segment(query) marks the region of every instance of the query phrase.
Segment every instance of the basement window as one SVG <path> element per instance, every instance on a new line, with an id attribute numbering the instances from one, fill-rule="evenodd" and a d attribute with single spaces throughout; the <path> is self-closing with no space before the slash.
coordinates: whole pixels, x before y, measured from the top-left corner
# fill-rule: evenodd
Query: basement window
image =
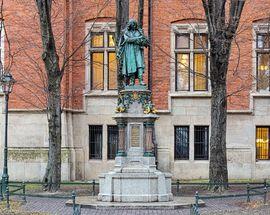
<path id="1" fill-rule="evenodd" d="M 209 127 L 207 126 L 194 126 L 194 159 L 197 160 L 208 160 L 209 150 Z"/>
<path id="2" fill-rule="evenodd" d="M 117 151 L 118 139 L 118 126 L 116 125 L 108 125 L 107 129 L 108 133 L 107 146 L 107 155 L 108 159 L 115 159 Z"/>
<path id="3" fill-rule="evenodd" d="M 188 160 L 189 158 L 189 126 L 175 126 L 175 150 L 174 154 L 175 160 Z"/>
<path id="4" fill-rule="evenodd" d="M 269 144 L 270 134 L 270 127 L 256 127 L 256 159 L 259 160 L 269 160 L 270 158 Z"/>
<path id="5" fill-rule="evenodd" d="M 103 134 L 102 130 L 103 126 L 101 125 L 89 125 L 89 159 L 102 159 L 102 132 Z"/>

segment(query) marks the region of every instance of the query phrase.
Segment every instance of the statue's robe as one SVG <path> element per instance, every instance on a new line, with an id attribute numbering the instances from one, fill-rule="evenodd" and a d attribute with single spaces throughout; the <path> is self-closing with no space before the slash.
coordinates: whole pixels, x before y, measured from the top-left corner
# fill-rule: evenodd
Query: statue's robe
<path id="1" fill-rule="evenodd" d="M 120 45 L 120 50 L 122 57 L 122 71 L 121 71 L 124 76 L 127 76 L 129 77 L 134 74 L 136 79 L 138 76 L 138 72 L 139 68 L 143 68 L 143 72 L 145 67 L 144 60 L 143 47 L 147 44 L 147 40 L 143 34 L 139 31 L 138 30 L 136 31 L 126 31 L 122 42 Z"/>

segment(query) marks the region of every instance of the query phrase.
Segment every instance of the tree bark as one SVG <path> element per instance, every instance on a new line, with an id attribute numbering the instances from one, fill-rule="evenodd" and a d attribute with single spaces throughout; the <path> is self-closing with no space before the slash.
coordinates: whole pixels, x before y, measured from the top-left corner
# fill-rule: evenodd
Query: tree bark
<path id="1" fill-rule="evenodd" d="M 63 75 L 63 71 L 60 70 L 59 61 L 59 57 L 57 54 L 55 41 L 51 24 L 51 14 L 52 0 L 36 0 L 36 3 L 40 20 L 40 24 L 41 34 L 43 49 L 42 59 L 43 59 L 47 76 L 48 97 L 47 106 L 48 123 L 49 135 L 49 144 L 48 159 L 46 171 L 43 180 L 44 185 L 44 189 L 51 192 L 55 192 L 59 189 L 61 181 L 61 82 Z"/>
<path id="2" fill-rule="evenodd" d="M 116 40 L 117 48 L 120 41 L 121 41 L 122 33 L 127 24 L 129 20 L 129 0 L 116 0 Z M 118 61 L 117 65 L 118 77 L 117 75 L 118 85 L 118 91 L 122 90 L 124 87 L 123 82 L 123 78 L 124 78 L 121 73 L 121 62 Z"/>
<path id="3" fill-rule="evenodd" d="M 138 9 L 138 24 L 141 29 L 143 26 L 144 9 L 144 0 L 139 0 Z"/>
<path id="4" fill-rule="evenodd" d="M 209 189 L 216 191 L 222 191 L 228 188 L 228 173 L 227 166 L 226 143 L 226 136 L 227 114 L 227 75 L 230 53 L 231 48 L 232 38 L 228 38 L 224 32 L 215 33 L 215 37 L 210 38 L 211 48 L 210 52 L 210 56 L 211 86 L 212 93 L 211 102 L 211 126 L 210 149 L 209 176 Z"/>
<path id="5" fill-rule="evenodd" d="M 49 144 L 48 161 L 46 171 L 43 179 L 44 187 L 47 190 L 53 192 L 57 191 L 60 187 L 61 179 L 61 89 L 61 82 L 60 78 L 52 78 L 48 84 L 48 89 L 49 93 L 48 98 L 48 116 L 49 138 Z"/>
<path id="6" fill-rule="evenodd" d="M 226 143 L 227 104 L 227 85 L 226 80 L 230 55 L 230 52 L 233 39 L 236 35 L 236 31 L 238 27 L 245 2 L 245 0 L 230 0 L 230 10 L 226 15 L 226 0 L 221 0 L 217 1 L 213 0 L 202 0 L 203 5 L 207 22 L 210 41 L 210 77 L 212 89 L 211 106 L 211 126 L 210 149 L 209 178 L 209 189 L 214 191 L 218 190 L 221 191 L 228 188 L 228 173 L 227 166 Z"/>
<path id="7" fill-rule="evenodd" d="M 215 53 L 213 53 L 211 57 L 211 84 L 212 88 L 211 107 L 211 126 L 210 149 L 209 177 L 209 189 L 221 191 L 228 188 L 228 174 L 227 167 L 226 144 L 226 134 L 227 112 L 227 89 L 226 81 L 227 67 L 226 62 L 220 62 L 220 60 L 227 59 L 230 53 L 225 54 L 228 56 L 220 56 Z M 215 77 L 219 77 L 219 79 L 215 81 Z"/>

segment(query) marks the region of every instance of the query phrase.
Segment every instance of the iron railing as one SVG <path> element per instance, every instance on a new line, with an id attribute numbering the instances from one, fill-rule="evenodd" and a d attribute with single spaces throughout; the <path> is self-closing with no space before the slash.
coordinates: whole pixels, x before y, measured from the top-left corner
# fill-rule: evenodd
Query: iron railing
<path id="1" fill-rule="evenodd" d="M 263 201 L 265 205 L 267 201 L 267 196 L 268 188 L 270 188 L 270 183 L 266 183 L 268 182 L 265 180 L 264 181 L 260 186 L 257 186 L 251 187 L 250 184 L 247 184 L 247 191 L 246 193 L 234 194 L 222 195 L 204 196 L 200 196 L 198 192 L 196 190 L 195 197 L 195 203 L 191 205 L 190 214 L 191 215 L 200 215 L 199 206 L 199 200 L 215 199 L 224 198 L 246 197 L 247 197 L 246 201 L 249 202 L 250 202 L 250 197 L 253 196 L 263 196 Z"/>
<path id="2" fill-rule="evenodd" d="M 80 215 L 81 211 L 81 207 L 80 204 L 76 203 L 76 194 L 74 190 L 71 195 L 58 195 L 50 196 L 39 194 L 26 194 L 26 188 L 27 184 L 43 184 L 40 182 L 27 182 L 23 183 L 15 182 L 10 182 L 7 187 L 5 194 L 2 189 L 0 185 L 0 194 L 1 200 L 6 200 L 6 208 L 10 208 L 9 200 L 11 195 L 22 196 L 22 200 L 26 203 L 26 197 L 52 198 L 68 199 L 72 199 L 73 215 Z M 225 198 L 246 197 L 248 202 L 250 202 L 252 196 L 263 196 L 264 202 L 265 204 L 267 200 L 267 196 L 268 188 L 270 188 L 270 184 L 265 179 L 264 182 L 253 182 L 247 184 L 245 193 L 236 193 L 225 195 L 216 195 L 206 196 L 200 195 L 196 191 L 195 198 L 195 203 L 191 205 L 190 214 L 195 215 L 200 215 L 199 206 L 199 201 L 202 200 L 212 199 Z M 97 193 L 96 191 L 99 185 L 99 183 L 95 180 L 84 182 L 62 182 L 61 185 L 88 185 L 91 189 L 91 193 L 94 197 Z M 202 183 L 180 182 L 180 180 L 177 180 L 172 183 L 172 187 L 176 188 L 175 196 L 180 196 L 180 190 L 181 186 L 188 185 L 194 185 L 198 186 L 205 185 L 209 186 L 208 182 Z M 229 183 L 229 185 L 242 185 L 245 183 L 237 182 Z M 10 187 L 15 188 L 10 190 Z"/>

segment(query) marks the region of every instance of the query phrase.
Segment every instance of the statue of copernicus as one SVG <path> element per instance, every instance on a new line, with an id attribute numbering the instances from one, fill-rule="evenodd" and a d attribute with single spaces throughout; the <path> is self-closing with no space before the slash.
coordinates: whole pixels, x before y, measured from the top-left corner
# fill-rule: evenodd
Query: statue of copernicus
<path id="1" fill-rule="evenodd" d="M 121 72 L 125 79 L 125 85 L 133 86 L 135 83 L 135 79 L 138 78 L 140 85 L 146 85 L 143 81 L 143 74 L 145 69 L 144 58 L 144 47 L 147 47 L 149 45 L 149 41 L 145 36 L 142 29 L 139 28 L 137 22 L 132 18 L 128 23 L 123 35 L 120 39 L 118 47 L 117 57 L 121 63 Z"/>

